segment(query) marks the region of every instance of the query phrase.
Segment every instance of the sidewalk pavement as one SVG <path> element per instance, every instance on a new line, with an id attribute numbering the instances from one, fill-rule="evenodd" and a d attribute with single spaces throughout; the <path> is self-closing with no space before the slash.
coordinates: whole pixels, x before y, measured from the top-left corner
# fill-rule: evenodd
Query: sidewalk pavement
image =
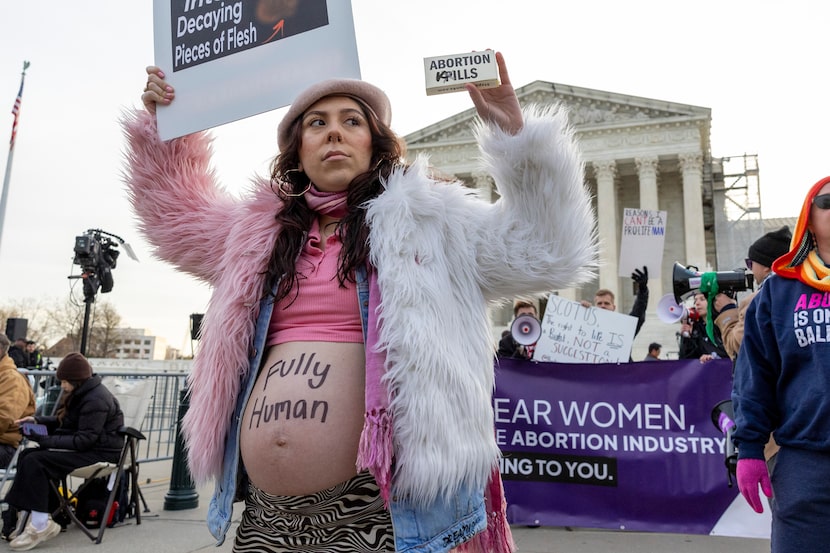
<path id="1" fill-rule="evenodd" d="M 37 547 L 34 551 L 69 551 L 133 553 L 158 553 L 231 552 L 235 530 L 241 514 L 241 504 L 237 504 L 233 523 L 224 544 L 218 549 L 204 522 L 212 489 L 199 490 L 198 508 L 174 511 L 164 510 L 164 499 L 169 489 L 171 461 L 146 463 L 141 465 L 141 490 L 148 504 L 149 512 L 142 512 L 140 525 L 136 525 L 134 519 L 105 531 L 102 543 L 97 546 L 78 529 L 72 526 L 55 538 Z M 540 527 L 536 528 L 513 526 L 513 533 L 519 553 L 579 553 L 598 552 L 621 553 L 708 553 L 713 552 L 740 553 L 760 553 L 769 551 L 769 540 L 761 539 L 718 537 L 698 535 L 668 534 Z M 0 545 L 0 553 L 4 550 L 9 551 L 8 545 Z"/>

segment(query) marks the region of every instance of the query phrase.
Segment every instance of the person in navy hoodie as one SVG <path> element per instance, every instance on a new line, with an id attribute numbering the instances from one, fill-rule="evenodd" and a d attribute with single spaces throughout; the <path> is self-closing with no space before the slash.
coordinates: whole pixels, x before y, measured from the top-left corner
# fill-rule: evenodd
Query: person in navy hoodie
<path id="1" fill-rule="evenodd" d="M 773 553 L 827 550 L 830 539 L 830 387 L 830 266 L 830 176 L 814 184 L 807 195 L 798 219 L 789 251 L 772 263 L 774 275 L 768 278 L 747 310 L 743 341 L 737 357 L 732 397 L 736 418 L 735 443 L 738 449 L 737 479 L 741 493 L 756 512 L 764 512 L 758 488 L 771 500 L 772 522 L 771 549 Z M 764 447 L 771 433 L 781 449 L 770 472 L 764 460 Z"/>

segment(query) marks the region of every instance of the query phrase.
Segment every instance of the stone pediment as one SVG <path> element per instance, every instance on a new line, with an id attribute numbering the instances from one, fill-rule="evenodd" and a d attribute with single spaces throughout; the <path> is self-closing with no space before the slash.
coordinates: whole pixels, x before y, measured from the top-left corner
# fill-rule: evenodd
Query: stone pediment
<path id="1" fill-rule="evenodd" d="M 684 123 L 704 124 L 705 130 L 703 135 L 707 137 L 711 110 L 707 108 L 566 85 L 543 81 L 535 81 L 516 90 L 521 105 L 536 104 L 544 106 L 558 101 L 568 107 L 570 120 L 579 132 L 604 131 L 614 129 Z M 415 150 L 429 146 L 472 141 L 471 125 L 476 113 L 472 108 L 444 120 L 409 134 L 405 138 L 410 149 Z"/>

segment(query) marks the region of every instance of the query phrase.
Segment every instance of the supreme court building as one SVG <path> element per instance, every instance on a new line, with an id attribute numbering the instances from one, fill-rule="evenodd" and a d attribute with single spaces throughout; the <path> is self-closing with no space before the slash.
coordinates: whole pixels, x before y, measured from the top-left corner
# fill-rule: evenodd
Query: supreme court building
<path id="1" fill-rule="evenodd" d="M 591 301 L 597 288 L 608 288 L 616 293 L 617 312 L 628 314 L 634 302 L 632 280 L 617 275 L 623 208 L 634 208 L 666 211 L 666 233 L 660 276 L 652 269 L 649 281 L 650 296 L 646 322 L 634 343 L 633 360 L 642 360 L 650 341 L 662 343 L 664 356 L 676 357 L 678 324 L 666 324 L 655 315 L 659 299 L 672 291 L 672 270 L 675 262 L 704 271 L 731 270 L 741 266 L 749 244 L 765 232 L 760 214 L 757 157 L 743 155 L 736 158 L 713 158 L 710 147 L 711 109 L 542 81 L 535 81 L 516 90 L 521 105 L 560 103 L 568 107 L 571 124 L 576 128 L 585 163 L 585 181 L 593 197 L 600 241 L 600 265 L 598 278 L 579 289 L 551 291 L 570 299 Z M 410 160 L 420 153 L 428 153 L 432 165 L 478 189 L 485 198 L 498 199 L 491 176 L 480 172 L 479 152 L 471 131 L 476 111 L 472 108 L 405 136 Z M 495 338 L 510 324 L 513 306 L 507 305 L 491 314 Z"/>

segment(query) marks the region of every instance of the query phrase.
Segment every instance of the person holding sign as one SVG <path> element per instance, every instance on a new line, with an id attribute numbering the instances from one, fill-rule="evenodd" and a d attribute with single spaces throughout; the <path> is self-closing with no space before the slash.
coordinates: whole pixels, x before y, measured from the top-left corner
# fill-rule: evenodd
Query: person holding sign
<path id="1" fill-rule="evenodd" d="M 648 280 L 648 269 L 645 265 L 642 269 L 634 269 L 631 276 L 632 281 L 636 284 L 636 291 L 635 302 L 628 316 L 636 317 L 637 321 L 635 336 L 637 335 L 644 324 L 649 297 Z M 616 312 L 615 295 L 611 290 L 602 288 L 596 291 L 594 298 L 593 306 L 597 308 Z M 580 302 L 583 307 L 591 307 L 590 303 L 584 300 Z"/>
<path id="2" fill-rule="evenodd" d="M 642 270 L 635 268 L 631 275 L 631 278 L 635 285 L 635 301 L 629 314 L 636 319 L 636 325 L 634 333 L 634 338 L 638 334 L 645 321 L 648 302 L 649 298 L 648 277 L 648 270 L 647 266 L 643 266 Z M 615 296 L 614 292 L 609 289 L 601 288 L 596 291 L 594 296 L 593 307 L 609 311 L 616 312 Z M 593 305 L 584 299 L 579 303 L 584 307 L 588 308 Z M 633 360 L 629 355 L 629 361 Z"/>
<path id="3" fill-rule="evenodd" d="M 775 496 L 771 504 L 772 523 L 771 552 L 826 551 L 830 542 L 830 367 L 830 341 L 828 337 L 828 309 L 830 305 L 830 176 L 814 185 L 807 194 L 795 227 L 789 251 L 772 262 L 773 275 L 766 279 L 746 311 L 743 340 L 736 362 L 732 397 L 736 426 L 733 438 L 738 449 L 737 480 L 742 495 L 756 512 L 764 511 L 758 488 L 768 497 Z M 770 476 L 764 458 L 764 450 L 771 433 L 780 447 Z"/>
<path id="4" fill-rule="evenodd" d="M 235 497 L 246 502 L 233 551 L 448 551 L 466 541 L 468 551 L 509 551 L 512 547 L 499 474 L 491 395 L 494 387 L 493 348 L 487 311 L 488 301 L 546 292 L 590 280 L 597 256 L 595 225 L 578 149 L 565 113 L 559 107 L 521 109 L 501 54 L 497 54 L 501 86 L 484 90 L 466 86 L 481 121 L 475 129 L 487 168 L 493 176 L 501 198 L 493 204 L 480 200 L 463 183 L 436 178 L 423 158 L 406 163 L 402 140 L 390 129 L 391 107 L 385 92 L 361 80 L 335 79 L 313 85 L 296 98 L 277 129 L 279 153 L 273 161 L 271 178 L 256 181 L 249 197 L 239 200 L 219 189 L 210 165 L 210 138 L 202 132 L 164 142 L 158 138 L 154 114 L 158 106 L 180 101 L 160 70 L 151 66 L 142 99 L 146 110 L 126 114 L 124 124 L 128 141 L 126 183 L 142 229 L 161 257 L 210 284 L 214 292 L 202 323 L 201 346 L 189 378 L 190 406 L 184 424 L 190 470 L 197 484 L 213 478 L 217 484 L 208 517 L 209 528 L 221 543 L 231 523 Z"/>

